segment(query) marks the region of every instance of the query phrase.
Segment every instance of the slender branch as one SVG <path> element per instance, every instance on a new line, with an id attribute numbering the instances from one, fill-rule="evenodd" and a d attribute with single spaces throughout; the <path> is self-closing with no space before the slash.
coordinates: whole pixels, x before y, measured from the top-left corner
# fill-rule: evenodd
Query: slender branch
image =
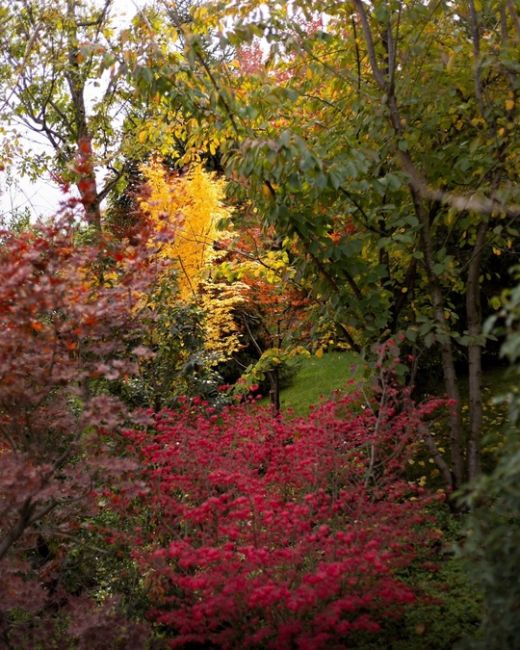
<path id="1" fill-rule="evenodd" d="M 410 182 L 414 189 L 422 198 L 438 202 L 461 212 L 470 211 L 490 216 L 497 215 L 504 215 L 512 218 L 516 218 L 520 217 L 520 204 L 510 203 L 506 204 L 494 196 L 487 197 L 483 196 L 476 196 L 473 194 L 457 194 L 439 189 L 432 188 L 416 167 L 408 153 L 400 151 L 398 153 L 398 159 L 403 170 L 409 178 Z"/>
<path id="2" fill-rule="evenodd" d="M 362 0 L 354 0 L 354 4 L 358 15 L 360 19 L 366 43 L 368 56 L 374 77 L 379 86 L 386 92 L 388 89 L 388 84 L 378 64 L 371 29 L 369 24 L 365 6 Z"/>
<path id="3" fill-rule="evenodd" d="M 197 46 L 195 48 L 195 55 L 203 67 L 220 99 L 225 110 L 227 114 L 233 129 L 237 135 L 240 133 L 235 117 L 227 101 L 223 95 L 222 91 L 215 78 L 210 68 L 204 59 Z"/>
<path id="4" fill-rule="evenodd" d="M 356 61 L 357 83 L 357 88 L 358 100 L 361 93 L 361 59 L 357 31 L 356 21 L 354 16 L 352 16 L 351 21 L 352 26 L 353 30 L 354 41 Z"/>
<path id="5" fill-rule="evenodd" d="M 263 352 L 262 348 L 261 348 L 253 334 L 251 330 L 246 316 L 242 314 L 242 321 L 244 324 L 247 330 L 249 336 L 253 344 L 260 356 L 262 356 Z"/>
<path id="6" fill-rule="evenodd" d="M 484 117 L 484 104 L 482 94 L 482 88 L 480 74 L 480 27 L 478 22 L 478 18 L 475 6 L 474 0 L 469 0 L 469 7 L 471 27 L 473 47 L 474 63 L 474 72 L 475 94 L 479 108 L 482 117 Z"/>
<path id="7" fill-rule="evenodd" d="M 402 10 L 402 2 L 400 2 L 397 17 L 395 39 L 392 33 L 392 27 L 390 18 L 389 17 L 388 30 L 389 60 L 389 85 L 392 93 L 394 92 L 395 74 L 397 67 L 397 53 L 399 38 L 400 23 Z"/>
<path id="8" fill-rule="evenodd" d="M 105 183 L 103 187 L 98 193 L 98 198 L 99 202 L 103 201 L 103 200 L 109 193 L 121 178 L 124 173 L 124 169 L 116 170 L 115 176 Z"/>
<path id="9" fill-rule="evenodd" d="M 366 212 L 361 205 L 348 190 L 341 186 L 338 188 L 340 192 L 346 196 L 351 203 L 352 203 L 363 218 L 363 224 L 367 229 L 376 234 L 380 235 L 384 234 L 382 232 L 370 224 L 369 218 Z"/>
<path id="10" fill-rule="evenodd" d="M 24 56 L 22 60 L 19 64 L 14 71 L 16 75 L 20 75 L 26 66 L 28 60 L 34 45 L 39 35 L 39 33 L 42 27 L 42 22 L 38 22 L 35 26 L 33 31 L 28 41 L 24 52 Z M 11 91 L 0 107 L 0 114 L 4 109 L 9 103 L 13 95 L 16 91 L 16 84 L 11 90 Z"/>

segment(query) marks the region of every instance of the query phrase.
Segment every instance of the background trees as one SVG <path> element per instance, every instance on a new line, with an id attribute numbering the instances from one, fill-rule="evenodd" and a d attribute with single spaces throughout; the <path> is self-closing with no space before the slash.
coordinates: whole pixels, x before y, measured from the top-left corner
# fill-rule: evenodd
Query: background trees
<path id="1" fill-rule="evenodd" d="M 104 585 L 125 592 L 112 563 L 108 582 L 76 582 L 79 600 L 69 582 L 62 600 L 63 558 L 75 555 L 60 540 L 66 533 L 75 539 L 76 565 L 93 539 L 135 577 L 138 560 L 147 572 L 132 583 L 142 617 L 150 601 L 163 611 L 151 615 L 161 633 L 187 644 L 202 619 L 211 624 L 211 642 L 222 642 L 231 629 L 241 643 L 273 609 L 278 617 L 259 642 L 327 644 L 337 623 L 340 643 L 358 627 L 376 627 L 351 612 L 409 598 L 395 571 L 414 559 L 406 551 L 423 513 L 409 482 L 423 484 L 412 464 L 436 462 L 448 495 L 479 475 L 483 408 L 481 382 L 483 352 L 494 364 L 498 347 L 481 322 L 507 302 L 515 326 L 516 293 L 500 292 L 513 283 L 507 271 L 518 249 L 518 77 L 519 17 L 514 3 L 374 1 L 270 3 L 268 12 L 258 1 L 197 3 L 158 2 L 137 12 L 127 30 L 113 31 L 110 2 L 0 3 L 3 46 L 1 73 L 4 116 L 10 128 L 17 120 L 47 138 L 54 154 L 21 165 L 36 175 L 48 166 L 62 185 L 76 184 L 82 208 L 44 226 L 27 224 L 3 233 L 0 245 L 4 278 L 0 299 L 5 334 L 0 344 L 0 424 L 3 428 L 0 560 L 8 567 L 7 602 L 0 614 L 0 628 L 11 647 L 43 621 L 56 621 L 54 639 L 82 639 L 132 607 L 112 607 Z M 301 349 L 308 354 L 330 346 L 360 351 L 376 369 L 377 381 L 363 401 L 326 405 L 316 416 L 287 425 L 279 415 L 279 369 L 283 360 Z M 477 543 L 493 581 L 498 573 L 486 555 L 494 542 L 488 531 L 503 522 L 515 529 L 515 445 L 488 484 L 497 510 L 480 510 Z M 268 375 L 276 418 L 249 416 L 248 406 L 217 412 L 228 397 L 218 387 L 220 371 L 235 379 L 241 362 L 249 378 Z M 368 511 L 364 541 L 381 539 L 382 557 L 336 558 L 338 536 Z M 433 408 L 417 411 L 402 381 L 446 394 L 446 420 L 429 429 Z M 66 631 L 66 618 L 82 597 L 92 602 L 93 622 Z M 242 560 L 281 548 L 274 578 Z M 124 473 L 137 459 L 145 468 L 137 481 L 116 480 L 102 471 L 111 465 Z M 19 608 L 34 588 L 33 619 L 20 618 Z M 467 380 L 469 423 L 462 418 L 461 377 Z M 119 423 L 136 419 L 135 406 L 144 406 L 137 425 L 120 437 Z M 257 619 L 247 618 L 235 597 L 245 592 Z M 153 548 L 152 554 L 132 555 L 127 538 Z M 98 625 L 92 594 L 106 605 L 107 617 Z M 287 574 L 283 547 L 290 549 L 299 572 Z M 405 523 L 403 548 L 391 548 L 400 521 Z M 301 616 L 299 629 L 286 629 L 290 611 Z M 77 513 L 88 533 L 71 528 L 71 513 Z M 440 377 L 444 387 L 423 381 L 425 374 Z M 18 143 L 5 143 L 8 164 Z M 248 340 L 255 363 L 244 362 Z M 516 356 L 514 333 L 505 348 Z M 103 198 L 111 198 L 110 214 L 104 211 Z M 19 490 L 21 474 L 32 480 Z M 320 565 L 320 550 L 331 552 Z"/>
<path id="2" fill-rule="evenodd" d="M 450 414 L 450 463 L 453 487 L 478 474 L 482 402 L 481 394 L 482 314 L 490 310 L 483 289 L 507 281 L 501 260 L 512 257 L 518 233 L 514 223 L 517 207 L 518 142 L 512 132 L 516 123 L 518 80 L 511 57 L 518 45 L 517 18 L 513 5 L 499 2 L 480 7 L 451 3 L 354 2 L 342 3 L 299 2 L 297 8 L 273 2 L 267 17 L 253 3 L 244 2 L 238 7 L 218 7 L 234 27 L 221 31 L 221 41 L 236 47 L 249 45 L 261 36 L 266 55 L 245 71 L 222 62 L 209 71 L 196 65 L 192 75 L 200 90 L 200 101 L 192 108 L 208 133 L 218 127 L 224 166 L 237 196 L 253 197 L 265 224 L 273 226 L 280 237 L 295 237 L 300 248 L 299 269 L 314 277 L 315 294 L 328 295 L 329 309 L 338 326 L 338 332 L 353 348 L 389 332 L 404 330 L 411 347 L 436 350 L 448 396 L 458 405 L 457 364 L 466 357 L 470 404 L 470 428 L 464 432 L 457 405 Z M 196 29 L 186 43 L 187 59 L 200 62 L 200 42 Z M 208 122 L 208 102 L 219 121 Z M 156 70 L 162 84 L 169 84 L 160 67 Z"/>
<path id="3" fill-rule="evenodd" d="M 189 18 L 184 8 L 162 3 L 137 15 L 130 29 L 116 43 L 110 31 L 109 4 L 94 12 L 85 4 L 63 7 L 64 30 L 52 30 L 59 15 L 46 6 L 22 5 L 20 12 L 6 12 L 7 21 L 18 22 L 28 44 L 27 52 L 15 38 L 4 50 L 15 70 L 24 69 L 6 95 L 13 112 L 50 136 L 62 165 L 69 164 L 80 191 L 93 192 L 87 204 L 93 220 L 100 223 L 99 202 L 126 172 L 120 148 L 114 147 L 112 110 L 124 110 L 127 117 L 120 121 L 127 163 L 156 148 L 181 165 L 198 158 L 225 170 L 234 202 L 252 201 L 262 223 L 293 243 L 295 267 L 335 326 L 335 338 L 355 349 L 402 329 L 410 347 L 420 359 L 431 349 L 436 353 L 448 397 L 459 404 L 458 372 L 464 361 L 470 396 L 470 426 L 465 432 L 458 406 L 450 413 L 450 464 L 453 488 L 478 474 L 482 418 L 481 359 L 484 342 L 481 325 L 497 287 L 507 281 L 506 270 L 515 253 L 518 161 L 516 132 L 518 79 L 513 56 L 518 44 L 517 15 L 512 3 L 492 2 L 483 7 L 456 3 L 323 3 L 303 0 L 296 7 L 273 3 L 267 16 L 255 4 L 193 6 Z M 105 71 L 112 76 L 105 94 L 87 117 L 85 93 L 89 80 Z M 114 174 L 104 189 L 97 190 L 94 164 L 115 163 Z M 82 149 L 81 169 L 73 161 L 75 147 Z M 136 132 L 132 142 L 125 136 L 132 124 Z M 38 48 L 50 43 L 38 60 Z M 103 142 L 111 144 L 102 155 Z"/>

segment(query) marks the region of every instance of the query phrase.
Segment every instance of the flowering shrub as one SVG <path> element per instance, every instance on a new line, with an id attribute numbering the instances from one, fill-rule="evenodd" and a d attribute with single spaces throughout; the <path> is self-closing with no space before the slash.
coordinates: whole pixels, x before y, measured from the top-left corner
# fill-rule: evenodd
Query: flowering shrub
<path id="1" fill-rule="evenodd" d="M 439 405 L 432 403 L 401 412 L 387 400 L 372 411 L 350 397 L 327 402 L 305 418 L 287 421 L 271 417 L 266 410 L 242 404 L 218 414 L 204 404 L 185 403 L 180 410 L 150 414 L 153 423 L 148 431 L 128 430 L 125 435 L 143 466 L 141 495 L 137 499 L 121 490 L 108 495 L 123 514 L 141 518 L 131 543 L 135 560 L 141 565 L 154 606 L 149 615 L 167 631 L 171 647 L 268 648 L 343 648 L 350 637 L 359 631 L 376 632 L 387 617 L 398 617 L 404 606 L 414 601 L 414 594 L 395 573 L 415 560 L 418 547 L 427 542 L 424 508 L 426 498 L 419 487 L 402 479 L 402 468 L 412 450 L 419 419 Z"/>

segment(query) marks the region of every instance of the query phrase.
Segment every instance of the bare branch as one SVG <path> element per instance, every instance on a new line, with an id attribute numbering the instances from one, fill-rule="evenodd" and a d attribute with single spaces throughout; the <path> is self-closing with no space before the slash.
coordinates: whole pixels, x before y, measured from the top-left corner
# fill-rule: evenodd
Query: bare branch
<path id="1" fill-rule="evenodd" d="M 374 77 L 380 88 L 386 92 L 388 89 L 388 83 L 383 74 L 378 64 L 375 49 L 372 33 L 369 23 L 364 3 L 360 0 L 354 0 L 354 4 L 358 15 L 360 19 L 366 43 L 368 56 Z"/>

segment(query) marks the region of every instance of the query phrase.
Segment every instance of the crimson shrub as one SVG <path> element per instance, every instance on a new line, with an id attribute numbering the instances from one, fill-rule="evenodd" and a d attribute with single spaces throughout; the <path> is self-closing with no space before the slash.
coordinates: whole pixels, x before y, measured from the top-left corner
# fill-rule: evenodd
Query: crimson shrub
<path id="1" fill-rule="evenodd" d="M 411 564 L 429 539 L 425 506 L 428 500 L 417 485 L 403 479 L 403 466 L 412 453 L 420 419 L 438 406 L 439 401 L 400 411 L 388 398 L 376 408 L 364 407 L 352 396 L 324 403 L 308 417 L 285 421 L 250 405 L 241 405 L 216 413 L 209 406 L 186 401 L 178 410 L 149 414 L 153 423 L 147 430 L 129 430 L 124 433 L 143 470 L 140 497 L 120 489 L 110 495 L 114 507 L 139 523 L 129 543 L 145 577 L 153 607 L 149 613 L 170 638 L 170 648 L 343 648 L 359 631 L 378 632 L 384 619 L 400 616 L 404 606 L 414 601 L 413 591 L 398 577 L 399 570 Z"/>

